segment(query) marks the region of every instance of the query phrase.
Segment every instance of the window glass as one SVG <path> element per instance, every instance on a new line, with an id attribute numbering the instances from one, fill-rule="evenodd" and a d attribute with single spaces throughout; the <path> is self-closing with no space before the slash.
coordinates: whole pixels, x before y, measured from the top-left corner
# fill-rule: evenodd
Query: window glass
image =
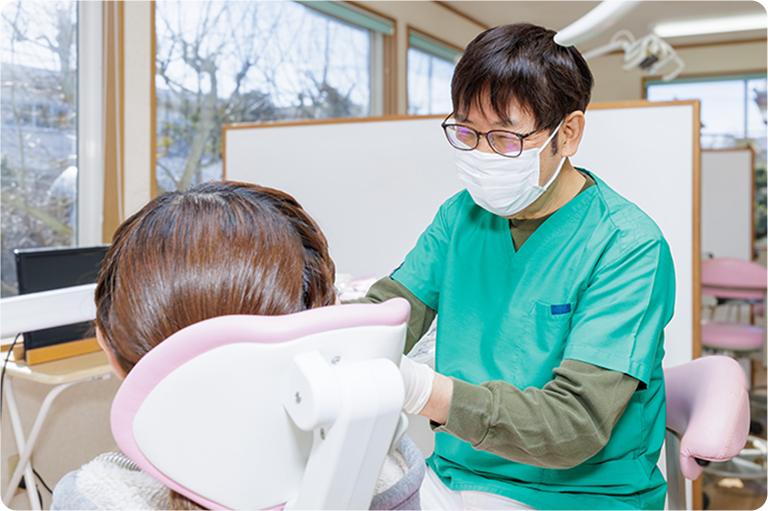
<path id="1" fill-rule="evenodd" d="M 738 138 L 744 138 L 745 118 L 745 105 L 744 82 L 740 80 L 729 80 L 697 83 L 664 84 L 648 86 L 647 96 L 650 101 L 655 101 L 697 99 L 701 100 L 701 111 L 702 135 L 712 136 L 730 136 Z"/>
<path id="2" fill-rule="evenodd" d="M 766 79 L 753 79 L 747 81 L 746 93 L 747 117 L 747 137 L 757 139 L 766 138 Z"/>
<path id="3" fill-rule="evenodd" d="M 369 31 L 325 15 L 297 3 L 264 1 L 246 2 L 231 1 L 191 2 L 157 1 L 156 6 L 157 52 L 156 57 L 157 144 L 156 173 L 158 192 L 188 188 L 191 184 L 222 178 L 222 124 L 297 119 L 315 119 L 370 116 L 371 100 L 370 65 L 371 35 Z"/>
<path id="4" fill-rule="evenodd" d="M 408 95 L 408 111 L 409 115 L 449 114 L 452 109 L 450 86 L 455 64 L 450 61 L 443 59 L 421 50 L 411 47 L 408 51 L 407 57 L 408 61 L 407 79 Z"/>
<path id="5" fill-rule="evenodd" d="M 0 43 L 0 107 L 2 122 L 2 138 L 0 144 L 2 176 L 0 180 L 2 189 L 2 297 L 18 293 L 13 250 L 19 248 L 75 245 L 77 186 L 77 2 L 34 0 L 7 3 L 2 10 L 2 28 Z"/>

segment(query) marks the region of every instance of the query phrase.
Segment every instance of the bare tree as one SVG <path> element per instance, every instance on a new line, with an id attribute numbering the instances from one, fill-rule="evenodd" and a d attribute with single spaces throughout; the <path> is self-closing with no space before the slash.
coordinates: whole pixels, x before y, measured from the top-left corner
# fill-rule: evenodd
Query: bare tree
<path id="1" fill-rule="evenodd" d="M 163 181 L 181 190 L 204 178 L 202 174 L 206 167 L 221 164 L 221 129 L 223 124 L 295 118 L 345 117 L 362 114 L 364 110 L 353 102 L 350 96 L 353 86 L 343 93 L 332 86 L 329 79 L 330 24 L 326 18 L 325 33 L 311 38 L 313 44 L 326 53 L 319 71 L 306 70 L 286 80 L 286 69 L 298 68 L 296 61 L 308 60 L 307 49 L 300 46 L 311 33 L 305 23 L 308 16 L 296 16 L 298 6 L 285 2 L 206 2 L 198 5 L 196 20 L 188 7 L 184 12 L 180 3 L 157 2 L 158 36 L 157 72 L 166 89 L 158 92 L 159 109 L 157 166 Z M 279 96 L 286 105 L 279 107 L 274 102 Z"/>
<path id="2" fill-rule="evenodd" d="M 76 49 L 77 29 L 75 15 L 76 3 L 24 1 L 6 5 L 2 12 L 3 34 L 3 50 L 7 57 L 0 70 L 2 87 L 2 188 L 0 199 L 2 206 L 2 295 L 17 293 L 12 249 L 25 247 L 71 245 L 74 241 L 74 190 L 76 176 L 63 176 L 65 170 L 76 165 Z"/>
<path id="3" fill-rule="evenodd" d="M 243 84 L 251 68 L 259 62 L 259 48 L 253 42 L 238 35 L 254 33 L 258 16 L 259 4 L 252 2 L 247 5 L 244 13 L 232 13 L 233 5 L 227 2 L 206 2 L 202 8 L 203 12 L 192 31 L 182 25 L 180 17 L 174 27 L 168 15 L 158 8 L 158 14 L 164 25 L 169 44 L 165 52 L 157 55 L 157 73 L 163 80 L 171 94 L 169 102 L 184 114 L 180 129 L 168 124 L 166 134 L 173 134 L 180 138 L 166 140 L 158 146 L 168 153 L 173 142 L 186 144 L 186 160 L 180 177 L 171 176 L 178 189 L 186 189 L 203 167 L 206 153 L 216 153 L 222 123 L 239 121 L 248 112 L 261 107 L 269 111 L 271 105 L 267 97 L 243 92 Z M 237 57 L 239 68 L 233 76 L 234 86 L 226 99 L 220 99 L 219 76 L 223 71 L 222 60 Z M 195 89 L 175 77 L 168 71 L 172 66 L 181 63 L 193 72 Z M 247 105 L 248 101 L 257 99 L 256 105 Z"/>

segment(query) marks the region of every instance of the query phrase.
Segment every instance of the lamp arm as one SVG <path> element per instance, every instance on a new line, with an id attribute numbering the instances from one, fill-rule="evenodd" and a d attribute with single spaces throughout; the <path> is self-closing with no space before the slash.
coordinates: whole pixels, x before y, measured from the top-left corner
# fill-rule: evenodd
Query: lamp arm
<path id="1" fill-rule="evenodd" d="M 570 25 L 561 30 L 556 34 L 554 39 L 556 43 L 562 46 L 571 46 L 582 43 L 597 35 L 614 24 L 615 21 L 636 7 L 643 0 L 635 0 L 617 1 L 605 0 L 585 15 Z"/>
<path id="2" fill-rule="evenodd" d="M 625 50 L 628 44 L 624 41 L 619 41 L 613 42 L 607 44 L 584 53 L 583 56 L 585 60 L 589 60 L 612 52 L 618 50 Z"/>

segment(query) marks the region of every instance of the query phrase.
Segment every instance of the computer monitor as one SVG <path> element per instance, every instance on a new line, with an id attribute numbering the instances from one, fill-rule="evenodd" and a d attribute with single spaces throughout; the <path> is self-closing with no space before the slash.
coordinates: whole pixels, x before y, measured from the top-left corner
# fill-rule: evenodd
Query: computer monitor
<path id="1" fill-rule="evenodd" d="M 97 282 L 108 245 L 83 247 L 18 249 L 14 250 L 19 289 L 20 294 L 39 292 L 93 283 Z M 87 338 L 93 336 L 93 321 L 24 333 L 24 343 L 25 351 Z"/>

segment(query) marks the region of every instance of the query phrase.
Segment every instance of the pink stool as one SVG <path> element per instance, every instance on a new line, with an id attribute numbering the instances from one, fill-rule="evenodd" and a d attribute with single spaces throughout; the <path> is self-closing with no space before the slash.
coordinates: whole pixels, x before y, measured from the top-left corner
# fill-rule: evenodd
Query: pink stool
<path id="1" fill-rule="evenodd" d="M 716 297 L 719 303 L 729 300 L 744 300 L 751 304 L 751 323 L 754 317 L 754 304 L 759 303 L 764 306 L 768 281 L 768 272 L 765 267 L 755 262 L 733 258 L 715 258 L 702 261 L 701 270 L 702 293 Z M 709 352 L 718 352 L 741 358 L 752 352 L 763 351 L 765 344 L 765 333 L 763 328 L 752 325 L 714 321 L 702 321 L 701 335 L 702 347 Z M 749 360 L 744 359 L 744 368 L 751 375 Z"/>
<path id="2" fill-rule="evenodd" d="M 750 351 L 759 351 L 763 347 L 765 339 L 764 330 L 758 326 L 733 323 L 702 321 L 702 343 L 706 348 L 714 350 L 739 352 Z"/>

